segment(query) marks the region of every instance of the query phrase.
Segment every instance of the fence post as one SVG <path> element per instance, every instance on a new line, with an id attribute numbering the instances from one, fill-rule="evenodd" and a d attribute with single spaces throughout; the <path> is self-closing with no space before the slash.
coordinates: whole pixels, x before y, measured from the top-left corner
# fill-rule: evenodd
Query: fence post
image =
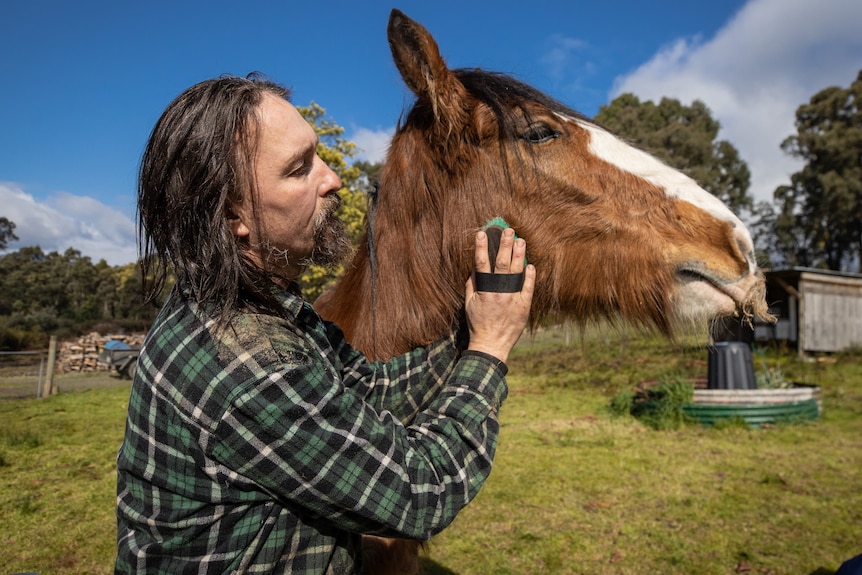
<path id="1" fill-rule="evenodd" d="M 57 348 L 57 336 L 51 335 L 49 342 L 48 360 L 47 371 L 47 379 L 46 384 L 43 388 L 43 398 L 57 393 L 57 389 L 54 384 L 54 376 Z"/>
<path id="2" fill-rule="evenodd" d="M 40 359 L 39 374 L 38 384 L 36 397 L 37 399 L 42 397 L 43 389 L 43 379 L 45 364 L 45 355 L 42 353 L 39 354 Z"/>

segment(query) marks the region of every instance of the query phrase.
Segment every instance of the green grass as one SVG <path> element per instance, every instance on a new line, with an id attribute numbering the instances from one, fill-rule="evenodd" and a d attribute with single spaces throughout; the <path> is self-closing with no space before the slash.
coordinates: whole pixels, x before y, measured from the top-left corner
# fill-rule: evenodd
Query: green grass
<path id="1" fill-rule="evenodd" d="M 522 343 L 511 358 L 510 397 L 501 414 L 503 426 L 494 472 L 475 502 L 462 513 L 452 527 L 432 541 L 426 564 L 426 574 L 533 573 L 576 574 L 732 573 L 745 564 L 755 573 L 796 574 L 829 573 L 862 549 L 862 355 L 840 357 L 835 364 L 804 363 L 791 354 L 769 351 L 771 368 L 778 366 L 793 379 L 821 385 L 825 398 L 824 418 L 812 423 L 755 430 L 740 425 L 709 429 L 689 425 L 672 431 L 656 431 L 631 418 L 612 417 L 610 398 L 627 386 L 673 374 L 706 375 L 707 349 L 669 345 L 654 338 L 606 339 L 599 337 L 566 347 L 553 332 Z M 559 367 L 544 374 L 524 372 L 524 364 L 536 368 L 545 364 Z"/>
<path id="2" fill-rule="evenodd" d="M 611 416 L 609 407 L 612 396 L 640 382 L 669 376 L 694 377 L 706 375 L 707 350 L 689 340 L 673 346 L 659 339 L 591 330 L 573 336 L 567 346 L 563 330 L 546 330 L 522 341 L 510 357 L 510 396 L 501 413 L 502 431 L 494 472 L 477 498 L 444 533 L 432 539 L 423 565 L 427 575 L 516 574 L 731 574 L 743 563 L 754 573 L 793 574 L 831 573 L 843 561 L 862 551 L 862 353 L 837 356 L 835 363 L 805 362 L 781 350 L 766 350 L 763 360 L 790 380 L 822 386 L 825 415 L 815 422 L 756 429 L 731 424 L 710 430 L 688 424 L 677 429 L 657 431 L 632 418 Z M 111 387 L 63 393 L 47 400 L 0 400 L 0 574 L 28 571 L 70 574 L 111 573 L 114 552 L 115 453 L 122 436 L 128 383 Z"/>
<path id="3" fill-rule="evenodd" d="M 47 399 L 9 400 L 0 401 L 0 538 L 3 542 L 3 550 L 0 554 L 0 574 L 31 571 L 46 574 L 92 574 L 112 572 L 116 529 L 114 515 L 116 473 L 115 468 L 116 453 L 122 437 L 128 390 L 128 382 L 108 387 L 60 394 Z"/>

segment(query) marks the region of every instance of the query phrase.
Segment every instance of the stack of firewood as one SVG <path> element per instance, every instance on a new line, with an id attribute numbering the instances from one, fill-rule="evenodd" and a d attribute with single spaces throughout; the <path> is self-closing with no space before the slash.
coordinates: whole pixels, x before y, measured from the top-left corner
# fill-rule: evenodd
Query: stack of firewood
<path id="1" fill-rule="evenodd" d="M 104 335 L 94 332 L 77 339 L 61 343 L 57 351 L 56 372 L 62 373 L 79 372 L 109 371 L 111 366 L 99 360 L 99 355 L 106 343 L 112 340 L 118 340 L 137 348 L 143 343 L 144 334 L 118 335 L 114 334 Z"/>

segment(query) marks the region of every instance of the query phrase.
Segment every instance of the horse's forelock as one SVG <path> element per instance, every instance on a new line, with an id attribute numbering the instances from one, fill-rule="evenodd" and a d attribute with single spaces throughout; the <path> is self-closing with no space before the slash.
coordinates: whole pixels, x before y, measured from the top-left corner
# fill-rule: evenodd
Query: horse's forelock
<path id="1" fill-rule="evenodd" d="M 468 94 L 488 107 L 493 113 L 501 129 L 501 134 L 509 138 L 516 136 L 514 129 L 517 120 L 521 119 L 520 113 L 529 120 L 531 114 L 529 104 L 538 104 L 557 114 L 591 123 L 590 119 L 581 113 L 565 105 L 544 93 L 508 75 L 479 69 L 459 69 L 452 71 L 466 89 Z"/>

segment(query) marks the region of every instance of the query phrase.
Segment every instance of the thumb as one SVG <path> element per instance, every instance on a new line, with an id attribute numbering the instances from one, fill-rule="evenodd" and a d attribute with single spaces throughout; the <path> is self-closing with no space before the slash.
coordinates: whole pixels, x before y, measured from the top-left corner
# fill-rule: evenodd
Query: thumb
<path id="1" fill-rule="evenodd" d="M 475 271 L 473 271 L 467 279 L 466 284 L 466 301 L 470 301 L 476 293 L 475 286 Z"/>

